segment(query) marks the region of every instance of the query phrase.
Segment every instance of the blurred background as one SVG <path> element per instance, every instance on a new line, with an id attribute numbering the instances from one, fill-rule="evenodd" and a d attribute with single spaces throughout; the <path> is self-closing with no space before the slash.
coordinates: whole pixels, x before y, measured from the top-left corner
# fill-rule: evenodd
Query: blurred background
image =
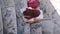
<path id="1" fill-rule="evenodd" d="M 30 25 L 29 24 L 25 24 L 23 20 L 22 15 L 20 11 L 20 9 L 25 8 L 23 7 L 27 7 L 27 1 L 29 0 L 0 0 L 0 34 L 60 34 L 60 0 L 40 0 L 41 5 L 40 3 L 40 9 L 44 11 L 43 12 L 44 17 L 42 21 L 41 20 L 41 24 L 36 24 L 38 25 L 34 24 Z"/>

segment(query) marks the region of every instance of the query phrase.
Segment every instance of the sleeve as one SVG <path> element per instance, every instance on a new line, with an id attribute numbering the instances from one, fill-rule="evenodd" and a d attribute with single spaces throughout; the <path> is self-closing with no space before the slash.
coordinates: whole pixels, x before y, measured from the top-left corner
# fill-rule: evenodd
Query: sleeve
<path id="1" fill-rule="evenodd" d="M 43 12 L 44 11 L 40 10 L 41 14 L 36 18 L 40 19 L 43 19 Z"/>

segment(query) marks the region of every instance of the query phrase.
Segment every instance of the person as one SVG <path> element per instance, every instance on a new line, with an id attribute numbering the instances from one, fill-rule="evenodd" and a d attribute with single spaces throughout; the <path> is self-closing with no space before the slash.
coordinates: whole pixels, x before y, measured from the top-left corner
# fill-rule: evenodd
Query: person
<path id="1" fill-rule="evenodd" d="M 23 14 L 23 20 L 27 23 L 31 24 L 40 22 L 41 20 L 42 18 L 43 20 L 43 11 L 42 10 L 34 9 L 30 7 L 26 8 L 21 9 L 21 13 Z"/>

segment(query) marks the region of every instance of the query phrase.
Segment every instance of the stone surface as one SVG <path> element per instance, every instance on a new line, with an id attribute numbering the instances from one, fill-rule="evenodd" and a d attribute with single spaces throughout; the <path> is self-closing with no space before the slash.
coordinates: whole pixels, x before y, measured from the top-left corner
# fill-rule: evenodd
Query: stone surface
<path id="1" fill-rule="evenodd" d="M 1 8 L 1 3 L 0 6 L 0 34 L 3 34 L 3 24 L 2 19 Z"/>
<path id="2" fill-rule="evenodd" d="M 60 34 L 60 15 L 58 14 L 59 12 L 58 12 L 59 10 L 57 8 L 58 8 L 58 5 L 60 6 L 59 4 L 58 1 L 54 1 L 54 0 L 40 0 L 41 3 L 41 6 L 40 9 L 42 9 L 44 13 L 44 18 L 41 23 L 40 23 L 39 24 L 37 23 L 37 24 L 32 24 L 32 25 L 27 24 L 23 21 L 22 15 L 20 11 L 21 8 L 26 8 L 27 7 L 27 4 L 26 4 L 27 0 L 2 0 L 0 1 L 0 6 L 2 2 L 2 6 L 0 8 L 2 7 L 2 11 L 0 11 L 0 23 L 1 25 L 0 25 L 0 29 L 1 31 L 0 31 L 1 34 L 3 34 L 3 31 L 4 31 L 4 34 Z M 53 1 L 58 3 L 57 6 L 55 6 L 56 4 L 53 3 Z M 2 19 L 1 19 L 2 17 L 1 17 L 1 14 L 2 14 L 3 17 L 3 23 L 2 23 Z M 16 10 L 16 13 L 15 13 L 15 10 Z M 3 28 L 3 26 L 5 27 Z M 3 12 L 1 13 L 1 12 Z M 18 18 L 16 19 L 16 18 Z M 2 25 L 2 24 L 4 24 Z M 17 22 L 16 22 L 17 21 Z M 6 31 L 5 31 L 6 30 Z"/>
<path id="3" fill-rule="evenodd" d="M 1 0 L 2 2 L 2 7 L 1 5 L 2 9 L 1 8 L 2 12 L 1 10 L 2 14 L 3 24 L 4 28 L 3 26 L 3 32 L 4 30 L 3 34 L 17 34 L 17 26 L 16 22 L 17 24 L 16 20 L 16 16 L 15 7 L 14 0 Z"/>

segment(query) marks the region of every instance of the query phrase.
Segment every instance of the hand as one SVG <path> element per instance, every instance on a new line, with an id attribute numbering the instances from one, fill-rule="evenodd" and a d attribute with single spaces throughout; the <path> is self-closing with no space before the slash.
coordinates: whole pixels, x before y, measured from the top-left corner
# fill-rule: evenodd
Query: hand
<path id="1" fill-rule="evenodd" d="M 34 23 L 39 23 L 41 20 L 37 18 L 34 18 Z"/>
<path id="2" fill-rule="evenodd" d="M 27 22 L 27 23 L 32 24 L 36 23 L 40 23 L 41 20 L 36 18 L 33 18 L 33 21 L 32 19 Z"/>

